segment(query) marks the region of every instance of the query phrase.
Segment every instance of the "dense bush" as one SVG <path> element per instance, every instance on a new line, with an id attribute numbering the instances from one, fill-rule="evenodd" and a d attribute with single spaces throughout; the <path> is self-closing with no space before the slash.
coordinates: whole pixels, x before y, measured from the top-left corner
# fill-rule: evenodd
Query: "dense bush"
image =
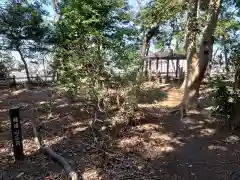
<path id="1" fill-rule="evenodd" d="M 235 128 L 239 126 L 240 124 L 239 115 L 240 115 L 239 111 L 240 105 L 240 63 L 239 58 L 240 50 L 239 45 L 232 47 L 230 56 L 228 60 L 229 60 L 231 66 L 230 71 L 224 74 L 216 76 L 217 77 L 213 78 L 210 84 L 211 88 L 213 88 L 213 97 L 215 101 L 215 106 L 213 111 L 215 115 L 221 116 L 225 120 L 225 124 L 227 124 L 231 126 L 231 128 Z"/>
<path id="2" fill-rule="evenodd" d="M 63 1 L 60 7 L 60 14 L 65 18 L 60 18 L 55 25 L 56 30 L 55 41 L 56 39 L 54 56 L 52 66 L 57 75 L 57 81 L 62 90 L 74 101 L 80 100 L 83 102 L 90 102 L 96 107 L 96 111 L 99 111 L 107 113 L 114 108 L 123 114 L 117 116 L 126 119 L 132 115 L 137 106 L 136 93 L 138 87 L 137 74 L 140 70 L 138 53 L 139 47 L 138 31 L 135 27 L 130 25 L 129 22 L 133 23 L 131 16 L 130 9 L 124 0 L 119 1 L 115 0 L 106 1 L 102 0 L 84 1 L 76 0 L 78 1 Z"/>
<path id="3" fill-rule="evenodd" d="M 213 89 L 213 97 L 215 106 L 213 110 L 213 114 L 220 116 L 224 118 L 229 119 L 232 111 L 233 102 L 231 101 L 233 96 L 233 94 L 231 91 L 229 85 L 228 87 L 229 82 L 226 82 L 226 77 L 225 79 L 224 75 L 219 75 L 221 76 L 217 76 L 212 79 L 211 86 Z"/>

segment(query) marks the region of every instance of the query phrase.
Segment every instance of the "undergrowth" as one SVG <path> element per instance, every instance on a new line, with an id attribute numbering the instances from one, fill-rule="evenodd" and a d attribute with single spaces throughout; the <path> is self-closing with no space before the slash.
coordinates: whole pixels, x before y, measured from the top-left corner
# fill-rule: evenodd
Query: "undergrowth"
<path id="1" fill-rule="evenodd" d="M 213 115 L 221 118 L 224 119 L 225 123 L 229 123 L 232 117 L 234 109 L 234 103 L 235 105 L 237 101 L 239 96 L 237 92 L 237 91 L 234 90 L 232 85 L 233 83 L 225 76 L 227 75 L 219 75 L 215 77 L 214 77 L 210 83 L 210 87 L 212 88 L 212 93 L 214 101 Z"/>

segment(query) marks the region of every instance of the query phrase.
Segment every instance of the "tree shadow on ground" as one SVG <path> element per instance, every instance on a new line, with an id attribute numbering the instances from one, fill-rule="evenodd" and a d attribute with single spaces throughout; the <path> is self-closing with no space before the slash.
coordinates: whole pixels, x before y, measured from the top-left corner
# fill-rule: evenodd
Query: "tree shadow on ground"
<path id="1" fill-rule="evenodd" d="M 240 148 L 239 141 L 240 137 L 238 133 L 230 133 L 219 128 L 218 124 L 212 119 L 203 115 L 196 111 L 190 112 L 189 116 L 180 121 L 180 116 L 169 114 L 164 109 L 155 110 L 160 113 L 151 114 L 148 110 L 144 111 L 145 116 L 138 120 L 134 126 L 123 126 L 116 137 L 112 137 L 110 133 L 106 130 L 102 132 L 94 130 L 89 124 L 91 117 L 81 111 L 81 106 L 77 106 L 75 110 L 66 106 L 60 106 L 55 112 L 56 118 L 45 122 L 46 127 L 56 127 L 51 130 L 47 129 L 47 133 L 45 137 L 49 146 L 69 161 L 74 169 L 87 180 L 106 179 L 114 179 L 118 180 L 131 179 L 163 180 L 198 179 L 226 179 L 231 172 L 239 168 L 239 156 Z M 18 179 L 57 179 L 64 180 L 68 179 L 61 168 L 57 165 L 50 161 L 39 152 L 26 147 L 30 151 L 27 155 L 26 161 L 23 163 L 12 164 L 12 157 L 10 148 L 0 154 L 1 157 L 8 157 L 9 162 L 1 165 L 3 177 L 3 179 L 15 178 L 20 172 L 26 172 Z M 64 118 L 67 111 L 72 118 Z M 29 144 L 34 144 L 33 140 L 29 140 Z M 31 129 L 24 128 L 25 132 Z"/>
<path id="2" fill-rule="evenodd" d="M 18 105 L 21 109 L 22 112 L 22 110 L 27 112 L 26 114 L 28 115 L 34 107 L 34 105 L 43 101 L 47 101 L 49 98 L 47 93 L 44 93 L 51 90 L 48 88 L 45 89 L 38 89 L 31 91 L 23 89 L 19 89 L 15 91 L 10 91 L 9 89 L 2 91 L 1 92 L 1 100 L 0 105 L 1 109 L 0 114 L 0 118 L 2 127 L 2 131 L 6 131 L 10 129 L 9 110 L 12 106 L 14 106 Z M 30 102 L 32 98 L 35 101 Z M 24 114 L 23 117 L 24 119 Z"/>
<path id="3" fill-rule="evenodd" d="M 64 138 L 57 143 L 50 145 L 54 150 L 70 161 L 72 165 L 84 178 L 89 180 L 102 178 L 103 179 L 186 179 L 225 179 L 231 172 L 239 167 L 237 160 L 240 148 L 238 144 L 239 139 L 239 135 L 221 131 L 217 128 L 215 124 L 204 118 L 198 114 L 190 114 L 190 116 L 182 121 L 179 121 L 179 116 L 163 116 L 155 121 L 143 123 L 133 127 L 127 127 L 123 128 L 117 138 L 113 141 L 108 141 L 101 136 L 94 134 L 90 127 L 74 126 L 69 126 L 68 135 L 63 133 Z M 20 179 L 24 179 L 37 176 L 40 180 L 47 177 L 50 179 L 58 178 L 59 179 L 68 179 L 61 169 L 61 168 L 41 156 L 39 152 L 35 152 L 27 157 L 27 164 L 21 164 L 21 168 L 17 169 L 20 165 L 10 165 L 4 172 L 9 172 L 12 176 L 21 172 L 26 172 Z M 31 171 L 26 171 L 26 167 L 30 167 Z M 40 162 L 34 164 L 34 161 L 38 161 L 43 158 Z M 43 163 L 45 168 L 40 168 Z"/>
<path id="4" fill-rule="evenodd" d="M 162 116 L 160 122 L 156 120 L 156 123 L 160 129 L 153 131 L 150 137 L 162 137 L 156 141 L 157 149 L 153 151 L 154 146 L 149 147 L 148 151 L 140 153 L 145 156 L 149 154 L 150 164 L 155 170 L 153 174 L 153 178 L 148 179 L 157 179 L 165 173 L 168 174 L 168 179 L 226 179 L 231 172 L 239 167 L 238 162 L 240 146 L 238 145 L 239 141 L 239 133 L 235 134 L 222 131 L 217 124 L 199 114 L 193 114 L 188 115 L 190 116 L 182 121 L 179 121 L 179 117 L 170 115 Z M 144 149 L 143 145 L 138 149 Z M 159 135 L 153 135 L 157 133 Z M 138 137 L 134 138 L 138 140 Z M 160 144 L 165 141 L 165 143 Z"/>

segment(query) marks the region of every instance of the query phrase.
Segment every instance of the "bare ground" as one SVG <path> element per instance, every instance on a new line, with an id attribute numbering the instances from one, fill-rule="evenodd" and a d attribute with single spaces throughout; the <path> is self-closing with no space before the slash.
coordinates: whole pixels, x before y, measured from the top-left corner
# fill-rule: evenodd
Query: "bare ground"
<path id="1" fill-rule="evenodd" d="M 109 180 L 113 179 L 120 180 L 130 179 L 137 180 L 174 180 L 217 179 L 222 180 L 227 179 L 231 172 L 239 169 L 240 157 L 239 133 L 232 133 L 219 128 L 215 121 L 209 114 L 208 110 L 194 111 L 190 112 L 188 117 L 181 121 L 179 115 L 171 115 L 167 112 L 180 102 L 181 94 L 179 90 L 170 86 L 162 87 L 155 85 L 153 88 L 161 90 L 167 94 L 165 98 L 155 102 L 139 104 L 141 110 L 146 115 L 133 126 L 124 127 L 118 136 L 110 137 L 114 140 L 109 140 L 105 137 L 97 135 L 89 126 L 89 121 L 90 115 L 84 111 L 84 107 L 80 104 L 72 106 L 67 99 L 63 98 L 56 99 L 53 111 L 53 117 L 48 119 L 46 113 L 42 111 L 34 111 L 33 109 L 45 101 L 49 99 L 47 90 L 25 91 L 21 90 L 10 93 L 8 90 L 2 90 L 0 94 L 0 119 L 1 123 L 0 144 L 0 180 L 7 180 L 17 179 L 21 180 L 30 179 L 37 180 L 67 180 L 68 178 L 60 166 L 50 160 L 38 151 L 32 137 L 31 127 L 29 123 L 30 118 L 38 119 L 45 127 L 44 134 L 44 138 L 47 144 L 58 153 L 68 160 L 72 166 L 84 180 L 98 180 L 96 179 Z M 14 163 L 11 144 L 10 123 L 8 115 L 8 109 L 17 102 L 21 104 L 22 125 L 24 141 L 24 152 L 27 159 L 23 162 Z"/>

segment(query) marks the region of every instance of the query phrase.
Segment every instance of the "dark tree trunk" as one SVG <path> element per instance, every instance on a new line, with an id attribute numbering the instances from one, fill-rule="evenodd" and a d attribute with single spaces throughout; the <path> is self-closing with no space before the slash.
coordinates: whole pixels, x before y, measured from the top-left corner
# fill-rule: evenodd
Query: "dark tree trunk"
<path id="1" fill-rule="evenodd" d="M 18 48 L 16 49 L 19 54 L 24 65 L 25 70 L 28 82 L 29 84 L 31 81 L 30 77 L 27 63 L 20 49 L 21 48 Z"/>
<path id="2" fill-rule="evenodd" d="M 140 57 L 142 58 L 142 71 L 144 71 L 144 58 L 148 53 L 150 45 L 150 41 L 153 36 L 156 35 L 159 30 L 158 31 L 159 27 L 159 24 L 154 25 L 149 31 L 148 31 L 143 39 L 140 53 Z M 146 64 L 149 64 L 147 63 L 146 62 L 145 67 L 145 71 L 147 71 L 147 66 Z"/>
<path id="3" fill-rule="evenodd" d="M 150 39 L 146 36 L 148 35 L 146 35 L 143 40 L 142 42 L 141 51 L 141 57 L 142 57 L 146 56 L 147 48 L 148 50 L 148 46 Z"/>

